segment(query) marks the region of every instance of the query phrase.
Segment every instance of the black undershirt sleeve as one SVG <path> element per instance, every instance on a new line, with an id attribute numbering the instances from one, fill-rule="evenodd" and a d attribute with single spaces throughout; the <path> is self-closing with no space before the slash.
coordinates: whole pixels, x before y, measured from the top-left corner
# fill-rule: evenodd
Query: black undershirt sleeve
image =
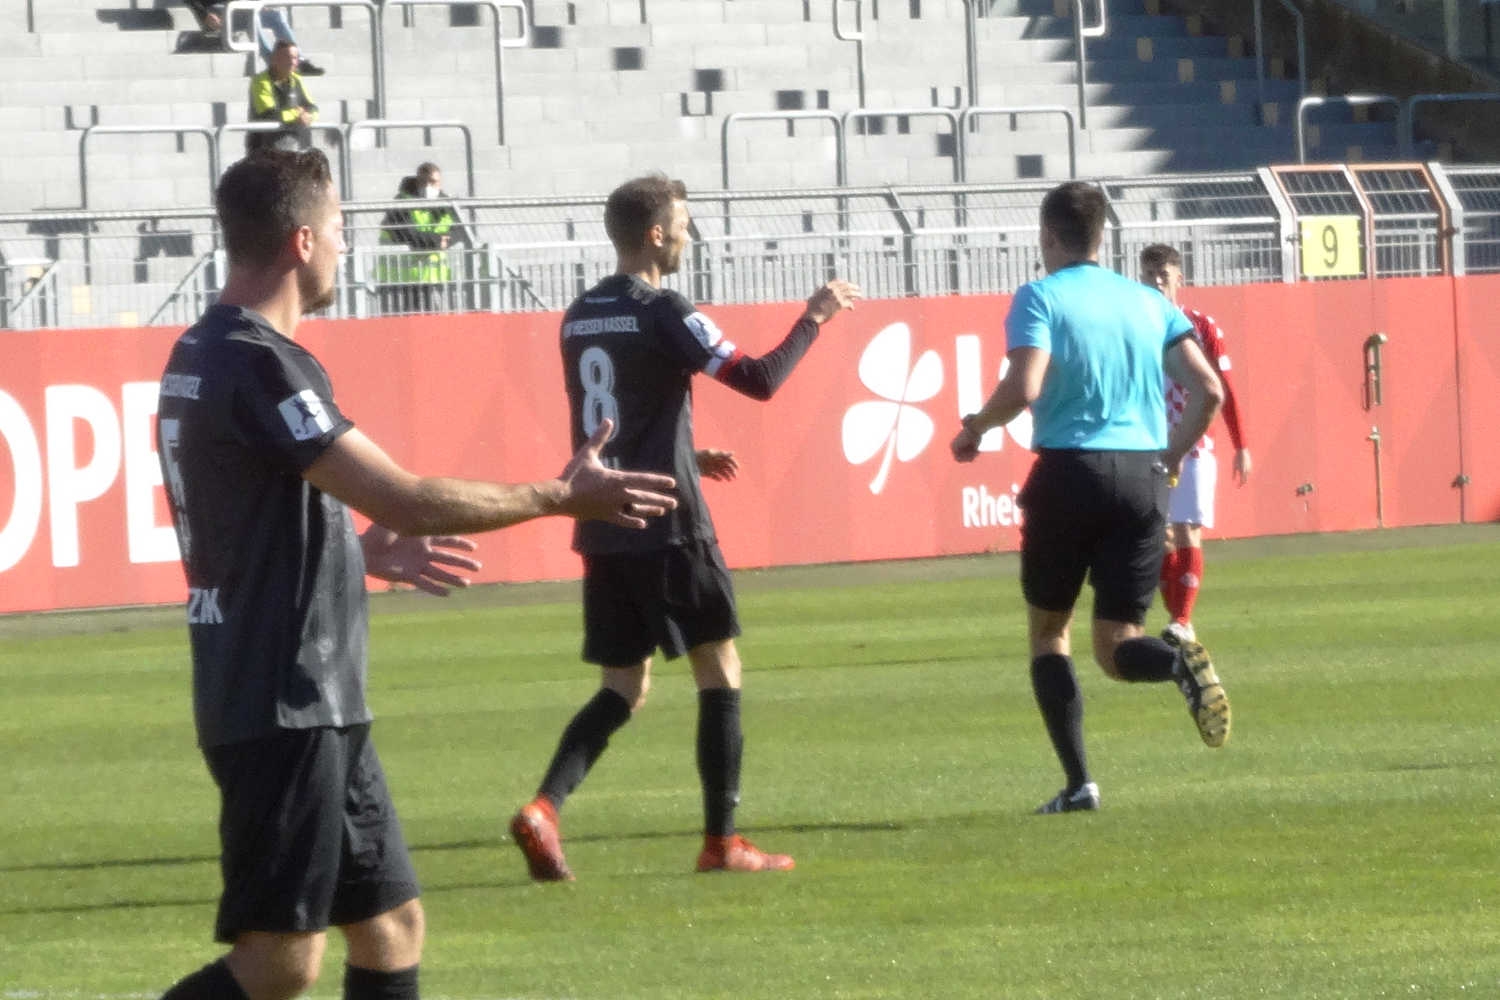
<path id="1" fill-rule="evenodd" d="M 716 375 L 718 380 L 742 394 L 761 401 L 770 399 L 787 379 L 818 336 L 820 326 L 804 314 L 778 346 L 760 358 L 742 357 L 728 365 Z"/>

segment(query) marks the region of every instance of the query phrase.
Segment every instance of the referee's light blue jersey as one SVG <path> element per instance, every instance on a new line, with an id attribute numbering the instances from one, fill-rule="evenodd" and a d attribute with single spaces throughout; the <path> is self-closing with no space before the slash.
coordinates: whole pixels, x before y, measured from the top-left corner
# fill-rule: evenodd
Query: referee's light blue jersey
<path id="1" fill-rule="evenodd" d="M 1006 318 L 1007 350 L 1035 346 L 1051 355 L 1039 397 L 1032 405 L 1034 448 L 1136 451 L 1159 451 L 1167 446 L 1163 361 L 1165 350 L 1194 330 L 1186 315 L 1158 291 L 1090 262 L 1077 262 L 1020 288 Z"/>

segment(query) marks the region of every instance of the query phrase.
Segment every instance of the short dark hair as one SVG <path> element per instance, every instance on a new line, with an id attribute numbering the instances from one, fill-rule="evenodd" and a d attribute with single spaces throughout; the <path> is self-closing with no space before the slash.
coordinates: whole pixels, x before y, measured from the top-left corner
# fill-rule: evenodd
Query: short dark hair
<path id="1" fill-rule="evenodd" d="M 232 165 L 221 178 L 216 189 L 216 208 L 229 260 L 264 266 L 275 260 L 289 235 L 301 226 L 315 224 L 314 214 L 333 182 L 327 159 L 320 150 L 294 151 L 262 149 Z"/>
<path id="2" fill-rule="evenodd" d="M 430 180 L 432 176 L 441 172 L 440 166 L 430 161 L 426 161 L 418 165 L 416 176 L 424 181 Z"/>
<path id="3" fill-rule="evenodd" d="M 1051 231 L 1065 250 L 1075 253 L 1090 254 L 1100 246 L 1107 212 L 1107 203 L 1103 192 L 1095 185 L 1078 181 L 1070 181 L 1053 188 L 1044 198 L 1041 208 L 1041 220 L 1044 226 Z"/>
<path id="4" fill-rule="evenodd" d="M 282 50 L 297 47 L 295 42 L 286 38 L 282 38 L 277 40 L 272 49 L 273 54 Z"/>
<path id="5" fill-rule="evenodd" d="M 1181 268 L 1182 260 L 1181 253 L 1175 248 L 1165 243 L 1157 243 L 1146 246 L 1140 253 L 1139 261 L 1141 270 L 1145 272 L 1157 272 L 1170 265 Z"/>
<path id="6" fill-rule="evenodd" d="M 617 250 L 624 252 L 637 250 L 645 243 L 647 232 L 655 225 L 668 225 L 671 220 L 671 207 L 674 201 L 686 200 L 687 194 L 684 183 L 658 173 L 633 179 L 617 187 L 609 196 L 605 207 L 604 220 L 606 232 Z"/>

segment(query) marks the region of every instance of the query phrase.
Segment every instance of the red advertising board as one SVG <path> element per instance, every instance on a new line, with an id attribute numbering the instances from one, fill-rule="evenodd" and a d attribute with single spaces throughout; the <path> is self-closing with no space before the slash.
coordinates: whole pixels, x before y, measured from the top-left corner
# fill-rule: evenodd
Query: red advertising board
<path id="1" fill-rule="evenodd" d="M 1500 484 L 1492 449 L 1500 420 L 1492 401 L 1500 387 L 1500 333 L 1482 304 L 1500 295 L 1500 277 L 1192 288 L 1189 303 L 1212 313 L 1227 332 L 1236 392 L 1256 463 L 1251 485 L 1237 489 L 1228 478 L 1229 441 L 1222 425 L 1213 431 L 1221 458 L 1219 537 L 1339 530 L 1500 518 Z M 729 562 L 741 567 L 927 556 L 1017 547 L 1019 513 L 1013 499 L 1030 465 L 1028 417 L 988 436 L 979 461 L 958 466 L 946 451 L 960 415 L 979 406 L 1001 374 L 1007 296 L 869 301 L 830 325 L 775 400 L 758 404 L 703 378 L 695 394 L 698 443 L 733 449 L 743 464 L 739 480 L 705 487 Z M 5 332 L 0 345 L 0 612 L 176 601 L 184 596 L 154 452 L 155 383 L 177 329 Z M 400 462 L 417 472 L 515 481 L 550 477 L 568 458 L 568 435 L 556 335 L 556 313 L 306 322 L 298 337 L 328 367 L 341 408 Z M 577 576 L 565 522 L 550 519 L 481 538 L 482 581 L 523 581 Z M 800 303 L 711 308 L 730 338 L 754 355 L 775 345 L 799 313 Z M 1370 398 L 1365 342 L 1382 332 L 1379 404 Z"/>

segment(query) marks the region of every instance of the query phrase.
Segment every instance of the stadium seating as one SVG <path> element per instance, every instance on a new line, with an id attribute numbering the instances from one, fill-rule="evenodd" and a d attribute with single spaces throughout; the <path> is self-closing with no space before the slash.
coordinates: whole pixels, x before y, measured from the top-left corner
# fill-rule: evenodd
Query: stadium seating
<path id="1" fill-rule="evenodd" d="M 816 109 L 838 114 L 860 107 L 859 44 L 835 38 L 829 4 L 772 0 L 532 0 L 529 45 L 504 50 L 503 146 L 489 8 L 393 7 L 384 11 L 386 119 L 462 120 L 473 132 L 476 193 L 487 196 L 598 192 L 632 172 L 667 169 L 700 190 L 719 188 L 727 158 L 735 188 L 825 185 L 835 182 L 833 125 L 823 121 L 746 121 L 721 145 L 725 115 Z M 254 56 L 176 48 L 195 24 L 187 10 L 165 0 L 30 0 L 0 9 L 0 124 L 11 145 L 0 166 L 0 213 L 82 205 L 78 137 L 87 125 L 209 128 L 245 121 L 246 76 L 256 68 Z M 1244 40 L 1203 35 L 1186 19 L 1154 13 L 1153 0 L 1109 0 L 1109 34 L 1087 44 L 1088 128 L 1077 134 L 1077 171 L 1089 176 L 1246 167 L 1294 158 L 1295 81 L 1268 79 L 1264 106 Z M 1077 104 L 1070 3 L 1065 0 L 975 0 L 979 59 L 972 100 L 965 71 L 965 4 L 955 0 L 841 0 L 845 32 L 863 23 L 864 108 L 885 110 Z M 87 151 L 88 208 L 117 209 L 208 204 L 208 155 L 202 134 L 95 135 Z M 327 123 L 372 118 L 376 110 L 368 7 L 295 7 L 292 21 L 304 50 L 330 71 L 308 83 Z M 954 126 L 943 115 L 885 114 L 851 124 L 847 154 L 849 184 L 945 182 L 956 177 Z M 986 116 L 963 137 L 968 180 L 1066 177 L 1069 140 L 1062 117 Z M 348 150 L 360 197 L 386 197 L 418 161 L 437 160 L 453 194 L 468 194 L 463 144 L 457 131 L 392 131 L 380 142 L 366 129 Z M 1395 155 L 1395 131 L 1390 121 L 1357 123 L 1337 108 L 1309 130 L 1310 156 L 1322 159 L 1378 159 Z M 224 157 L 237 156 L 243 139 L 229 134 Z M 508 36 L 519 32 L 513 9 L 502 19 Z"/>

